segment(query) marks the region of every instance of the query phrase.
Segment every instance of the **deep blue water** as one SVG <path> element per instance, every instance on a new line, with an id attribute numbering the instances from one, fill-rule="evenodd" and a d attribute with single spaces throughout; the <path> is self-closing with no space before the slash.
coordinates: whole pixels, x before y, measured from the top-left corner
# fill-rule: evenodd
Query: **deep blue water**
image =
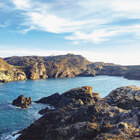
<path id="1" fill-rule="evenodd" d="M 13 99 L 17 98 L 19 95 L 24 94 L 26 97 L 31 96 L 33 100 L 37 100 L 43 97 L 45 97 L 52 94 L 57 92 L 62 93 L 72 88 L 89 85 L 93 87 L 93 91 L 95 92 L 99 92 L 101 97 L 103 97 L 110 93 L 109 92 L 118 87 L 130 85 L 133 85 L 140 86 L 140 81 L 134 80 L 128 80 L 122 77 L 106 76 L 98 76 L 94 77 L 83 77 L 69 78 L 57 79 L 37 80 L 30 80 L 24 81 L 12 82 L 1 84 L 0 85 L 0 139 L 7 140 L 11 140 L 10 134 L 11 134 L 26 127 L 30 124 L 35 120 L 41 116 L 37 113 L 40 109 L 45 107 L 45 105 L 33 103 L 30 107 L 29 109 L 23 109 L 17 108 L 11 105 Z"/>

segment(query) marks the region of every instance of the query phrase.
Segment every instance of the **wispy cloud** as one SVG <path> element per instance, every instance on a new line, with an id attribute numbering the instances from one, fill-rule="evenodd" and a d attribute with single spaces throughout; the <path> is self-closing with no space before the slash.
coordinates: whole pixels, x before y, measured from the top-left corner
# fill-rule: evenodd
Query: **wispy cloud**
<path id="1" fill-rule="evenodd" d="M 101 43 L 106 41 L 110 41 L 112 37 L 118 36 L 124 34 L 124 35 L 129 33 L 133 35 L 134 38 L 138 38 L 139 34 L 139 23 L 132 23 L 134 24 L 129 26 L 127 25 L 121 25 L 121 21 L 129 20 L 130 21 L 134 19 L 140 19 L 140 7 L 139 9 L 140 1 L 138 0 L 111 0 L 113 1 L 108 0 L 104 1 L 98 0 L 77 0 L 79 1 L 71 0 L 66 0 L 68 1 L 63 0 L 59 1 L 60 0 L 53 0 L 49 2 L 34 0 L 12 0 L 13 10 L 18 11 L 18 19 L 23 18 L 20 20 L 18 26 L 16 23 L 16 27 L 21 28 L 23 33 L 29 32 L 31 30 L 39 30 L 53 33 L 57 33 L 61 34 L 66 33 L 70 33 L 70 36 L 64 36 L 64 39 L 74 41 L 74 44 L 78 44 L 80 42 L 86 42 Z M 117 25 L 113 25 L 114 22 L 117 22 Z"/>
<path id="2" fill-rule="evenodd" d="M 106 41 L 110 40 L 108 39 L 115 36 L 124 35 L 129 33 L 134 34 L 135 38 L 138 38 L 136 39 L 140 38 L 140 25 L 132 25 L 130 26 L 124 26 L 120 27 L 122 26 L 111 27 L 104 29 L 105 28 L 97 29 L 94 30 L 90 33 L 86 33 L 88 34 L 81 32 L 77 32 L 75 33 L 71 36 L 66 36 L 65 39 L 75 41 L 73 42 L 78 41 L 82 41 L 84 43 L 88 41 L 92 42 L 96 44 Z"/>

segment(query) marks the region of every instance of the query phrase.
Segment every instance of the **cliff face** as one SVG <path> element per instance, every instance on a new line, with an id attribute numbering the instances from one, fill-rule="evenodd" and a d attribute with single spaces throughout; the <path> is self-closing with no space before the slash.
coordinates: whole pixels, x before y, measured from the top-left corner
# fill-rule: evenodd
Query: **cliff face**
<path id="1" fill-rule="evenodd" d="M 4 60 L 8 63 L 12 65 L 20 67 L 26 74 L 27 78 L 30 79 L 52 78 L 74 77 L 79 76 L 91 76 L 100 75 L 119 76 L 123 76 L 129 79 L 135 79 L 140 80 L 140 66 L 125 66 L 117 65 L 110 63 L 106 63 L 100 62 L 92 63 L 83 57 L 79 55 L 68 54 L 68 55 L 51 56 L 47 57 L 31 56 L 17 57 L 13 57 L 5 58 Z"/>
<path id="2" fill-rule="evenodd" d="M 127 67 L 119 65 L 117 65 L 110 63 L 97 62 L 95 63 L 94 63 L 88 66 L 90 67 L 90 68 L 95 70 L 96 71 L 96 75 L 102 75 L 117 76 L 124 76 L 124 75 L 127 71 Z"/>
<path id="3" fill-rule="evenodd" d="M 1 58 L 0 59 L 0 82 L 16 81 L 19 80 L 26 80 L 26 76 L 25 73 L 21 70 L 11 65 L 10 65 L 7 63 Z"/>
<path id="4" fill-rule="evenodd" d="M 140 65 L 138 66 L 128 66 L 128 70 L 125 74 L 124 77 L 128 79 L 131 79 L 140 80 Z"/>
<path id="5" fill-rule="evenodd" d="M 95 71 L 90 69 L 91 68 L 87 68 L 87 65 L 91 63 L 83 57 L 79 55 L 62 55 L 60 56 L 41 57 L 32 56 L 22 57 L 14 57 L 6 58 L 5 60 L 10 64 L 17 66 L 21 66 L 24 71 L 29 79 L 33 79 L 48 78 L 46 77 L 53 78 L 58 78 L 69 77 L 82 76 L 86 76 L 90 75 L 94 76 L 95 75 Z"/>

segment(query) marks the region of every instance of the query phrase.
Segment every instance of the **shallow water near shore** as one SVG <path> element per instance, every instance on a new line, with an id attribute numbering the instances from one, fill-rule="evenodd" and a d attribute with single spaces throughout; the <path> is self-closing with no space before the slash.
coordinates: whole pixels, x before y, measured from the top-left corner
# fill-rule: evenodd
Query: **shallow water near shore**
<path id="1" fill-rule="evenodd" d="M 15 132 L 24 128 L 28 126 L 33 122 L 41 116 L 37 113 L 40 109 L 45 108 L 45 106 L 47 105 L 31 103 L 33 104 L 27 109 L 21 109 L 11 105 L 12 101 L 20 95 L 23 94 L 27 97 L 31 96 L 33 101 L 37 100 L 43 97 L 45 97 L 57 92 L 62 93 L 72 88 L 74 88 L 84 86 L 92 86 L 93 88 L 93 92 L 99 92 L 101 97 L 105 97 L 107 95 L 114 89 L 118 87 L 132 85 L 140 86 L 140 81 L 134 80 L 129 80 L 122 77 L 106 76 L 97 76 L 95 77 L 82 77 L 70 78 L 56 79 L 36 80 L 19 81 L 0 84 L 0 140 L 9 140 L 16 139 L 11 136 L 13 132 Z"/>

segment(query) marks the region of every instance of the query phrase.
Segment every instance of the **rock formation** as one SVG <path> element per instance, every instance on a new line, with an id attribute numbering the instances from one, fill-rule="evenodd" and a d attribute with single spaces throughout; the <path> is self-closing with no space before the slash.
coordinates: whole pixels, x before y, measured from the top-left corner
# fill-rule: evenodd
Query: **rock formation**
<path id="1" fill-rule="evenodd" d="M 99 94 L 94 92 L 92 94 L 92 87 L 88 86 L 84 86 L 84 87 L 75 88 L 68 91 L 60 95 L 61 94 L 56 93 L 48 97 L 43 98 L 35 102 L 37 103 L 41 103 L 48 104 L 56 108 L 60 108 L 68 106 L 73 106 L 71 107 L 85 105 L 90 105 L 96 102 L 99 98 Z"/>
<path id="2" fill-rule="evenodd" d="M 28 79 L 33 79 L 52 78 L 60 78 L 67 77 L 86 76 L 104 75 L 115 76 L 121 76 L 125 77 L 129 79 L 135 79 L 139 80 L 140 78 L 140 66 L 125 66 L 117 65 L 110 63 L 97 62 L 93 63 L 89 61 L 83 57 L 79 55 L 67 54 L 68 55 L 50 56 L 46 57 L 32 56 L 27 56 L 19 57 L 13 56 L 15 57 L 9 57 L 4 59 L 6 62 L 12 65 L 17 66 L 25 72 Z"/>
<path id="3" fill-rule="evenodd" d="M 26 80 L 27 79 L 25 74 L 22 70 L 17 67 L 15 67 L 11 65 L 10 65 L 7 63 L 1 58 L 0 59 L 0 82 L 6 82 L 13 81 L 22 80 Z"/>
<path id="4" fill-rule="evenodd" d="M 19 95 L 21 96 L 17 97 L 17 99 L 13 100 L 12 105 L 14 105 L 18 107 L 25 108 L 29 108 L 27 107 L 31 104 L 32 100 L 31 97 L 24 97 L 24 95 Z"/>
<path id="5" fill-rule="evenodd" d="M 111 139 L 118 140 L 126 140 L 131 139 L 136 140 L 140 139 L 140 105 L 134 103 L 136 102 L 131 102 L 131 107 L 125 106 L 124 105 L 120 106 L 119 104 L 122 99 L 124 100 L 123 103 L 128 101 L 127 95 L 128 96 L 130 95 L 130 99 L 135 100 L 131 98 L 132 95 L 137 98 L 139 102 L 140 88 L 134 86 L 122 87 L 112 91 L 108 96 L 102 99 L 97 93 L 92 93 L 92 87 L 86 86 L 85 87 L 77 88 L 68 91 L 59 96 L 57 93 L 58 101 L 55 100 L 55 103 L 59 106 L 55 109 L 51 110 L 46 109 L 46 113 L 43 111 L 43 116 L 32 124 L 27 128 L 23 130 L 21 135 L 16 140 L 55 140 L 53 139 L 62 140 L 107 140 Z M 45 101 L 45 103 L 53 104 L 51 96 L 50 97 L 39 101 Z M 57 94 L 53 95 L 53 99 Z"/>
<path id="6" fill-rule="evenodd" d="M 67 55 L 54 56 L 46 57 L 29 56 L 25 57 L 15 57 L 5 58 L 6 61 L 10 64 L 17 66 L 21 66 L 29 79 L 38 79 L 43 77 L 45 78 L 49 77 L 50 78 L 57 78 L 70 77 L 74 77 L 79 75 L 83 73 L 83 75 L 86 70 L 87 71 L 87 67 L 86 65 L 91 63 L 83 57 L 79 55 L 75 55 L 69 54 Z M 95 75 L 95 71 L 93 71 L 89 70 L 89 74 L 94 76 Z M 88 75 L 88 72 L 85 74 Z M 41 66 L 37 65 L 40 64 Z M 39 73 L 41 72 L 42 74 Z M 45 76 L 42 76 L 43 75 Z"/>
<path id="7" fill-rule="evenodd" d="M 128 66 L 128 70 L 125 74 L 124 77 L 128 79 L 131 79 L 140 80 L 140 66 Z"/>
<path id="8" fill-rule="evenodd" d="M 105 98 L 108 103 L 112 105 L 116 106 L 120 108 L 127 109 L 132 109 L 134 107 L 140 107 L 140 88 L 135 86 L 128 86 L 124 87 L 118 88 L 114 90 L 106 97 Z"/>

